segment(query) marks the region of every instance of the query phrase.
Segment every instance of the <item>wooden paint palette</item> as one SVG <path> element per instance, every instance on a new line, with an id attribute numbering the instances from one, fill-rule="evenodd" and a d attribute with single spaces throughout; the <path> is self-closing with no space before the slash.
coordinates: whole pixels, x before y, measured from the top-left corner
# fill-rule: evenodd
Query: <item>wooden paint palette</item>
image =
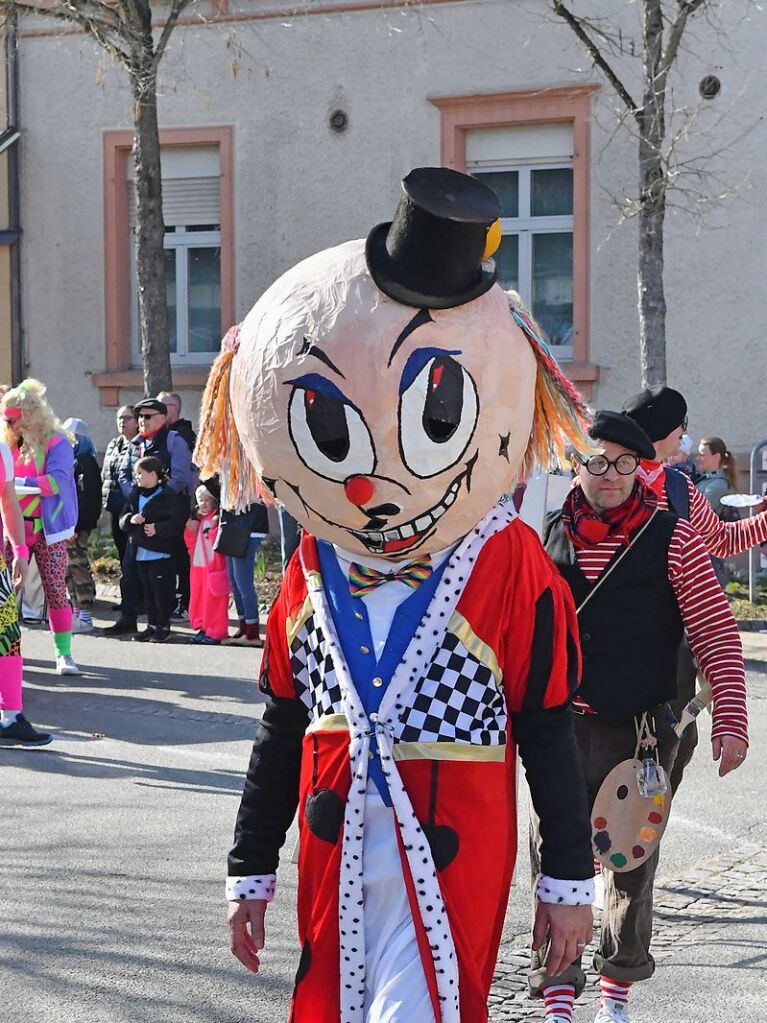
<path id="1" fill-rule="evenodd" d="M 638 758 L 621 762 L 608 775 L 597 794 L 591 814 L 593 854 L 603 868 L 617 872 L 625 872 L 635 869 L 654 852 L 663 834 L 668 821 L 671 799 L 669 793 L 648 798 L 641 796 L 638 790 L 636 778 L 643 765 Z"/>

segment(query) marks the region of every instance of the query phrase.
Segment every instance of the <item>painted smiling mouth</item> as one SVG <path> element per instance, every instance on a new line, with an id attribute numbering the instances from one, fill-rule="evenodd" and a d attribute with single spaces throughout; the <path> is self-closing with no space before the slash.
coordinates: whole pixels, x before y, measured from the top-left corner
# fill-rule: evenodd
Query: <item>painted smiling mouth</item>
<path id="1" fill-rule="evenodd" d="M 390 529 L 370 528 L 363 530 L 352 529 L 326 518 L 308 504 L 302 496 L 297 486 L 285 481 L 302 503 L 305 509 L 335 528 L 346 530 L 362 543 L 371 554 L 394 554 L 411 549 L 423 541 L 456 500 L 462 484 L 466 482 L 467 491 L 471 490 L 472 471 L 479 455 L 478 450 L 465 465 L 465 469 L 452 482 L 440 501 L 430 509 L 421 513 L 418 517 Z M 370 520 L 377 525 L 382 520 L 374 518 Z"/>
<path id="2" fill-rule="evenodd" d="M 471 473 L 477 458 L 477 454 L 467 464 L 465 469 L 451 484 L 441 500 L 431 508 L 410 521 L 385 530 L 349 530 L 373 554 L 392 554 L 410 549 L 422 541 L 427 533 L 431 531 L 456 500 L 464 479 L 467 483 L 467 489 L 470 489 Z"/>
<path id="3" fill-rule="evenodd" d="M 384 531 L 362 531 L 350 530 L 354 536 L 364 544 L 371 553 L 390 553 L 408 548 L 421 539 L 424 533 L 431 529 L 448 510 L 455 501 L 465 474 L 465 472 L 453 482 L 441 501 L 416 519 Z"/>

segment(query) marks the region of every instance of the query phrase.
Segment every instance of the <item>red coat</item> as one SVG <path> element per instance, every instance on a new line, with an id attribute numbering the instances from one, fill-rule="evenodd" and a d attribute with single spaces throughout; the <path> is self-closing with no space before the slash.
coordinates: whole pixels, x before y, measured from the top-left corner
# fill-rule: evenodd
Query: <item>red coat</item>
<path id="1" fill-rule="evenodd" d="M 400 829 L 400 855 L 437 1023 L 483 1023 L 516 855 L 516 728 L 528 716 L 567 704 L 580 674 L 576 618 L 569 591 L 545 553 L 536 534 L 505 508 L 497 508 L 453 554 L 423 620 L 392 681 L 390 707 L 376 725 L 378 743 Z M 302 955 L 290 1018 L 298 1023 L 334 1023 L 359 1017 L 358 930 L 362 909 L 359 905 L 361 836 L 356 830 L 365 786 L 351 780 L 366 773 L 369 726 L 346 693 L 340 650 L 325 603 L 315 539 L 304 535 L 299 556 L 292 560 L 268 622 L 262 686 L 278 703 L 302 701 L 310 721 L 303 740 L 298 798 L 300 836 L 298 918 Z M 249 835 L 263 834 L 263 805 L 258 794 L 267 780 L 263 750 L 254 754 L 238 823 L 238 841 L 230 861 L 230 874 L 266 873 L 266 861 L 248 858 Z M 582 859 L 590 877 L 589 823 L 584 819 Z M 577 776 L 577 765 L 564 765 Z"/>

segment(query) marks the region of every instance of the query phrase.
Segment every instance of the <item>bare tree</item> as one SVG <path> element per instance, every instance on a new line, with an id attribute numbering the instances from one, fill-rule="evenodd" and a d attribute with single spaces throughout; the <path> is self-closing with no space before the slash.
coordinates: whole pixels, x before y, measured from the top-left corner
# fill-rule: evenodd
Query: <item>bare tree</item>
<path id="1" fill-rule="evenodd" d="M 634 128 L 638 141 L 638 195 L 635 211 L 639 223 L 638 294 L 641 363 L 643 386 L 666 383 L 666 305 L 664 289 L 664 226 L 673 165 L 669 159 L 668 132 L 670 94 L 669 76 L 680 53 L 680 46 L 691 18 L 699 11 L 716 6 L 717 0 L 637 0 L 641 19 L 641 40 L 628 39 L 606 19 L 590 18 L 575 13 L 568 0 L 551 0 L 554 13 L 567 23 L 587 51 L 596 67 L 616 92 L 624 109 L 624 115 Z M 641 98 L 635 98 L 621 71 L 621 57 L 641 55 Z"/>
<path id="2" fill-rule="evenodd" d="M 157 83 L 159 66 L 179 17 L 198 0 L 170 0 L 162 5 L 144 0 L 0 0 L 0 11 L 5 16 L 12 11 L 41 16 L 79 27 L 127 71 L 133 99 L 132 110 L 134 132 L 133 157 L 135 168 L 136 219 L 136 258 L 139 310 L 139 322 L 145 394 L 155 394 L 172 386 L 165 273 L 160 150 L 157 103 Z"/>

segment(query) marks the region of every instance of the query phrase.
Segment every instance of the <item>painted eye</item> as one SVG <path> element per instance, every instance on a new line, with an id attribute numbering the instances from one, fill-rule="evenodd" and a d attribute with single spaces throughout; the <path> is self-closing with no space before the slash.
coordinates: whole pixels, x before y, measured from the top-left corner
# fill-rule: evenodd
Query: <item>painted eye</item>
<path id="1" fill-rule="evenodd" d="M 439 355 L 429 359 L 400 397 L 400 444 L 403 461 L 414 475 L 425 478 L 439 474 L 458 462 L 465 451 L 474 432 L 478 416 L 478 397 L 473 379 L 459 363 L 447 355 Z"/>
<path id="2" fill-rule="evenodd" d="M 368 475 L 374 471 L 376 460 L 371 436 L 360 412 L 338 393 L 296 386 L 291 397 L 288 411 L 290 434 L 297 452 L 304 464 L 318 475 L 341 482 L 351 475 Z"/>

